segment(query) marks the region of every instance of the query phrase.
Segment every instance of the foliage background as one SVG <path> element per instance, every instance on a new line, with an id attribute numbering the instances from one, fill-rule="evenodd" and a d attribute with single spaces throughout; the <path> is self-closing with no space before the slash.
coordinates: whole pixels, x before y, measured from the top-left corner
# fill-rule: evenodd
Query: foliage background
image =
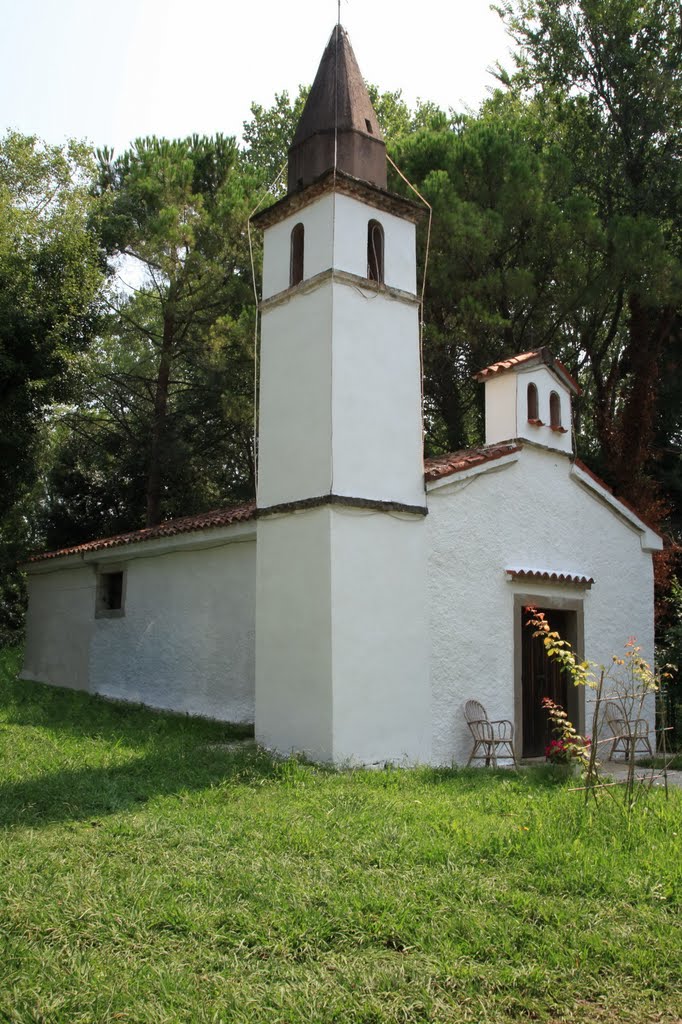
<path id="1" fill-rule="evenodd" d="M 424 316 L 426 454 L 462 448 L 483 442 L 482 394 L 472 381 L 473 372 L 503 356 L 548 344 L 584 387 L 575 411 L 576 450 L 616 490 L 667 535 L 667 551 L 657 559 L 658 625 L 660 644 L 677 658 L 681 598 L 677 547 L 682 516 L 682 377 L 680 362 L 682 139 L 682 34 L 675 0 L 568 0 L 510 0 L 499 5 L 516 55 L 513 74 L 498 70 L 498 89 L 474 112 L 444 111 L 425 101 L 410 111 L 400 95 L 369 87 L 392 156 L 434 208 Z M 253 494 L 254 308 L 246 218 L 259 201 L 274 201 L 282 186 L 274 186 L 307 94 L 305 86 L 293 97 L 281 92 L 269 108 L 254 104 L 240 146 L 231 137 L 142 138 L 120 156 L 74 143 L 60 149 L 10 132 L 0 142 L 0 642 L 17 637 L 22 623 L 22 578 L 15 565 L 34 549 L 53 548 L 236 502 Z M 404 182 L 393 175 L 389 187 L 405 192 Z"/>

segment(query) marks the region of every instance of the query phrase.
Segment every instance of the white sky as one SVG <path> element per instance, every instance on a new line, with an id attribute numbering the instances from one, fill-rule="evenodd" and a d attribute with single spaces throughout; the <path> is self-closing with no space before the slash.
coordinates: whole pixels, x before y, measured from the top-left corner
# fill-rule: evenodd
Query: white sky
<path id="1" fill-rule="evenodd" d="M 337 0 L 106 0 L 0 0 L 0 135 L 9 127 L 58 143 L 71 136 L 122 150 L 134 137 L 151 134 L 174 137 L 195 133 L 239 135 L 253 101 L 270 106 L 276 93 L 286 89 L 295 94 L 299 83 L 311 83 L 337 16 Z M 489 0 L 421 0 L 404 6 L 384 0 L 341 0 L 341 15 L 364 77 L 384 90 L 401 88 L 409 104 L 420 98 L 460 110 L 476 107 L 494 81 L 486 70 L 499 58 L 509 66 L 508 41 L 498 15 L 489 9 Z"/>

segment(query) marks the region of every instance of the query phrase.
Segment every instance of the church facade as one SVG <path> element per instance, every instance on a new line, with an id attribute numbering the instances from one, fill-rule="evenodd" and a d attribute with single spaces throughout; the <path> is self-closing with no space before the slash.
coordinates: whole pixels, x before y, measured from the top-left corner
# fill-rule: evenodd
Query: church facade
<path id="1" fill-rule="evenodd" d="M 653 656 L 653 554 L 662 540 L 574 457 L 570 405 L 578 385 L 545 348 L 487 366 L 478 376 L 486 392 L 486 442 L 483 446 L 423 462 L 421 380 L 415 234 L 420 208 L 386 189 L 386 154 L 378 123 L 345 33 L 338 25 L 325 52 L 290 151 L 288 195 L 256 217 L 264 233 L 257 502 L 41 555 L 29 562 L 29 607 L 24 677 L 178 711 L 255 724 L 256 739 L 272 750 L 341 763 L 446 763 L 466 761 L 470 749 L 462 703 L 475 696 L 492 717 L 514 721 L 518 756 L 542 753 L 547 725 L 539 703 L 543 693 L 560 699 L 580 729 L 591 729 L 585 695 L 550 673 L 524 624 L 529 605 L 545 610 L 552 623 L 590 660 L 607 663 L 631 635 Z"/>

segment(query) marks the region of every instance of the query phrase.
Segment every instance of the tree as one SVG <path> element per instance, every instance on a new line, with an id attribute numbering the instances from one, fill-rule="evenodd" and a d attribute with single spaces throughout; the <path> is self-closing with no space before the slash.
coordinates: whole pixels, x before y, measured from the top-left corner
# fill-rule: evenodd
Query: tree
<path id="1" fill-rule="evenodd" d="M 45 432 L 45 418 L 52 402 L 69 399 L 72 384 L 71 370 L 75 355 L 88 347 L 97 318 L 96 294 L 102 275 L 96 237 L 90 223 L 93 163 L 86 147 L 72 142 L 67 147 L 46 146 L 37 139 L 10 132 L 0 141 L 0 645 L 13 640 L 23 621 L 24 585 L 17 564 L 41 541 L 36 531 L 36 508 L 40 501 L 39 482 Z"/>
<path id="2" fill-rule="evenodd" d="M 682 297 L 682 238 L 680 232 L 682 133 L 682 38 L 677 0 L 576 0 L 558 5 L 550 0 L 510 0 L 499 7 L 517 47 L 517 73 L 507 83 L 516 91 L 542 96 L 552 124 L 573 160 L 576 189 L 593 201 L 604 237 L 597 279 L 602 299 L 593 311 L 603 328 L 599 333 L 582 332 L 581 340 L 593 395 L 595 427 L 606 471 L 619 492 L 633 499 L 644 512 L 657 498 L 650 485 L 662 370 L 679 371 L 680 301 Z"/>
<path id="3" fill-rule="evenodd" d="M 91 400 L 108 425 L 105 433 L 144 439 L 145 523 L 154 526 L 166 512 L 186 511 L 180 496 L 172 487 L 179 461 L 191 465 L 204 426 L 225 399 L 205 383 L 216 370 L 217 352 L 237 358 L 242 374 L 244 359 L 252 358 L 243 310 L 253 305 L 245 227 L 250 205 L 250 179 L 241 172 L 234 139 L 195 137 L 182 140 L 143 139 L 115 161 L 109 152 L 100 153 L 100 231 L 112 266 L 119 269 L 106 298 L 111 314 L 104 347 L 117 354 L 112 365 L 105 360 Z M 253 489 L 253 467 L 243 451 L 237 473 Z M 239 424 L 238 434 L 251 433 L 251 415 Z M 230 340 L 221 345 L 215 340 L 228 334 Z M 229 376 L 220 376 L 229 394 Z M 132 361 L 120 355 L 126 351 L 134 353 Z M 92 371 L 85 375 L 93 389 Z"/>
<path id="4" fill-rule="evenodd" d="M 595 226 L 591 207 L 582 197 L 571 195 L 571 167 L 559 150 L 536 146 L 532 132 L 538 132 L 539 113 L 530 104 L 505 102 L 499 98 L 479 115 L 441 123 L 403 138 L 395 149 L 398 162 L 433 207 L 433 225 L 425 298 L 424 362 L 428 449 L 433 453 L 481 442 L 483 429 L 482 394 L 471 378 L 476 371 L 500 357 L 544 345 L 550 346 L 575 369 L 578 357 L 565 336 L 565 325 L 589 273 L 586 255 Z"/>
<path id="5" fill-rule="evenodd" d="M 251 106 L 251 118 L 243 124 L 243 139 L 246 146 L 243 156 L 244 162 L 253 172 L 262 187 L 271 186 L 286 166 L 288 152 L 309 91 L 309 87 L 299 86 L 298 95 L 292 100 L 286 90 L 279 94 L 275 94 L 274 104 L 268 108 L 254 102 Z M 274 194 L 278 196 L 286 192 L 286 173 Z"/>
<path id="6" fill-rule="evenodd" d="M 72 142 L 66 148 L 44 146 L 34 137 L 25 137 L 10 131 L 0 143 L 0 521 L 33 482 L 43 414 L 52 401 L 68 397 L 68 366 L 73 353 L 83 350 L 91 338 L 97 310 L 95 298 L 102 276 L 96 238 L 89 221 L 92 205 L 91 189 L 93 166 L 87 148 Z"/>

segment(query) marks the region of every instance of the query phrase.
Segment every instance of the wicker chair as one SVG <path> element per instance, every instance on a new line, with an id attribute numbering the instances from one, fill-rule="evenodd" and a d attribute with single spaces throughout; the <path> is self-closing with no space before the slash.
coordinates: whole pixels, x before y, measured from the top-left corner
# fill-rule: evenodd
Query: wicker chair
<path id="1" fill-rule="evenodd" d="M 486 766 L 498 767 L 498 755 L 512 758 L 515 767 L 517 763 L 514 745 L 514 728 L 512 722 L 508 720 L 489 720 L 485 708 L 477 701 L 472 699 L 467 701 L 464 708 L 465 719 L 474 741 L 473 749 L 467 763 L 467 767 L 475 760 L 484 760 Z"/>
<path id="2" fill-rule="evenodd" d="M 612 760 L 616 752 L 622 753 L 627 761 L 637 753 L 647 753 L 653 758 L 653 752 L 649 736 L 649 723 L 643 718 L 631 719 L 626 710 L 621 700 L 607 699 L 605 706 L 605 718 L 614 738 L 608 758 Z"/>

